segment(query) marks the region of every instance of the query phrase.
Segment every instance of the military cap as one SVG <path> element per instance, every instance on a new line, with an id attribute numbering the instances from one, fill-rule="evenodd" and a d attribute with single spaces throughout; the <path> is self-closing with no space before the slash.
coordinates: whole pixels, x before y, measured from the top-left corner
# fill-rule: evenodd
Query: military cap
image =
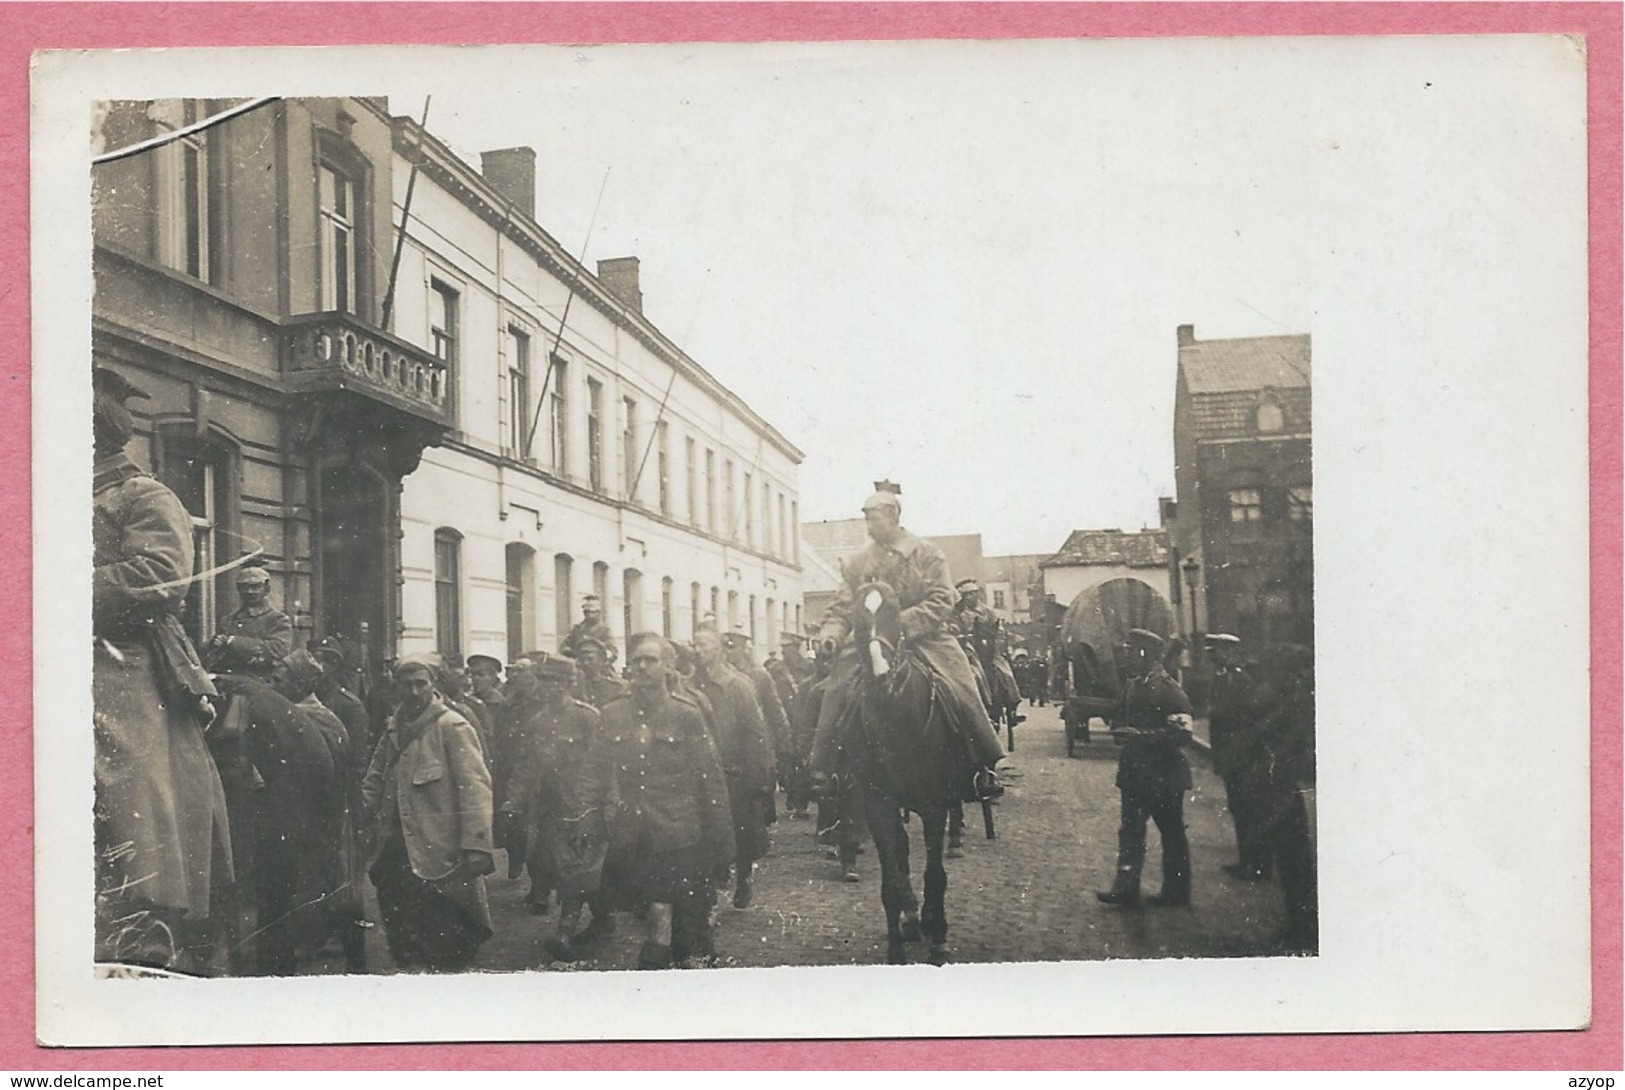
<path id="1" fill-rule="evenodd" d="M 862 504 L 862 510 L 867 511 L 873 508 L 887 506 L 900 509 L 901 505 L 900 497 L 901 493 L 901 486 L 888 480 L 874 482 L 875 492 Z"/>
<path id="2" fill-rule="evenodd" d="M 1163 637 L 1146 629 L 1134 628 L 1129 631 L 1127 641 L 1130 647 L 1155 652 L 1161 652 L 1166 647 L 1166 642 Z"/>
<path id="3" fill-rule="evenodd" d="M 601 610 L 601 599 L 596 595 L 589 594 L 584 597 L 582 601 L 582 606 L 583 610 Z"/>
<path id="4" fill-rule="evenodd" d="M 147 399 L 151 396 L 137 387 L 122 375 L 110 369 L 99 367 L 93 371 L 93 388 L 98 392 L 106 394 L 120 401 L 132 398 Z"/>
<path id="5" fill-rule="evenodd" d="M 281 660 L 283 666 L 287 668 L 294 679 L 307 688 L 312 687 L 324 675 L 324 669 L 315 656 L 306 650 L 295 650 Z"/>
<path id="6" fill-rule="evenodd" d="M 250 566 L 240 569 L 236 577 L 236 585 L 248 585 L 270 584 L 270 574 L 262 567 Z"/>
<path id="7" fill-rule="evenodd" d="M 395 662 L 394 671 L 398 677 L 410 671 L 425 670 L 433 676 L 437 676 L 442 664 L 441 660 L 439 655 L 431 652 L 414 652 L 402 656 Z"/>
<path id="8" fill-rule="evenodd" d="M 542 662 L 537 669 L 537 673 L 540 678 L 570 681 L 576 677 L 576 664 L 572 658 L 565 656 L 552 656 Z"/>
<path id="9" fill-rule="evenodd" d="M 489 666 L 499 673 L 503 672 L 504 666 L 500 659 L 490 655 L 477 653 L 468 656 L 465 661 L 467 667 L 471 670 L 482 665 Z"/>
<path id="10" fill-rule="evenodd" d="M 1226 633 L 1209 633 L 1204 637 L 1207 645 L 1214 647 L 1223 647 L 1236 648 L 1241 642 L 1238 636 Z"/>
<path id="11" fill-rule="evenodd" d="M 337 639 L 331 636 L 325 636 L 309 645 L 310 652 L 319 658 L 328 657 L 336 659 L 342 663 L 346 657 L 342 646 Z"/>
<path id="12" fill-rule="evenodd" d="M 794 644 L 799 645 L 804 641 L 805 637 L 787 629 L 783 631 L 779 634 L 778 641 L 780 645 Z"/>
<path id="13" fill-rule="evenodd" d="M 967 578 L 958 582 L 955 586 L 958 591 L 962 593 L 978 590 L 979 586 L 976 580 Z"/>

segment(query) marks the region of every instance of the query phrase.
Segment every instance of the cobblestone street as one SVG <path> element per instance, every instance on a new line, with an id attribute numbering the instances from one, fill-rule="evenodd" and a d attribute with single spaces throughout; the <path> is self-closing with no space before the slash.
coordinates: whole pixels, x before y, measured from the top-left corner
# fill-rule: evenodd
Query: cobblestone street
<path id="1" fill-rule="evenodd" d="M 978 809 L 968 808 L 965 857 L 949 861 L 948 913 L 953 960 L 958 963 L 1125 958 L 1268 956 L 1280 952 L 1274 937 L 1283 922 L 1279 886 L 1243 884 L 1224 874 L 1220 867 L 1234 860 L 1234 844 L 1219 781 L 1193 750 L 1195 786 L 1186 808 L 1194 861 L 1193 908 L 1122 911 L 1098 904 L 1092 891 L 1108 887 L 1115 863 L 1118 808 L 1113 747 L 1098 740 L 1068 760 L 1057 709 L 1023 706 L 1028 720 L 1017 729 L 1017 752 L 1005 762 L 1007 792 L 996 809 L 997 840 L 984 840 Z M 872 845 L 859 857 L 860 883 L 843 883 L 838 865 L 814 839 L 813 821 L 793 821 L 781 813 L 768 857 L 761 861 L 754 904 L 736 911 L 725 894 L 715 916 L 718 965 L 746 966 L 879 964 L 885 960 L 885 926 Z M 496 935 L 483 946 L 477 964 L 484 971 L 629 969 L 634 966 L 643 931 L 639 920 L 620 915 L 616 932 L 586 959 L 569 966 L 548 965 L 544 944 L 557 922 L 556 902 L 548 916 L 533 915 L 523 902 L 528 879 L 508 880 L 499 855 L 499 875 L 489 881 Z M 378 928 L 371 931 L 368 962 L 379 971 L 392 971 Z M 1156 892 L 1159 873 L 1159 846 L 1152 830 L 1144 892 Z M 915 890 L 923 890 L 923 847 L 914 821 Z M 924 960 L 925 944 L 913 944 L 910 959 Z"/>

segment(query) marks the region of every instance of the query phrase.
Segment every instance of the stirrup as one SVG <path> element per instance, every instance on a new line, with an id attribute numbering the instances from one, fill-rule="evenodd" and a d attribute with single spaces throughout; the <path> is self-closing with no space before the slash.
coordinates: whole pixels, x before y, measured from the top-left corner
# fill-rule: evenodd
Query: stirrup
<path id="1" fill-rule="evenodd" d="M 990 768 L 984 768 L 977 771 L 973 777 L 973 790 L 977 801 L 998 797 L 1004 793 L 1004 788 L 995 770 Z"/>

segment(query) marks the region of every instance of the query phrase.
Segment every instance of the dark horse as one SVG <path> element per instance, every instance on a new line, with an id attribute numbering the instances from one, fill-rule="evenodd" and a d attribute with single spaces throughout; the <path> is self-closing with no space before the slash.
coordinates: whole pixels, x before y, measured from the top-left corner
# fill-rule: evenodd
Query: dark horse
<path id="1" fill-rule="evenodd" d="M 843 746 L 848 770 L 855 779 L 879 861 L 888 931 L 888 964 L 906 963 L 904 915 L 912 917 L 915 900 L 910 878 L 909 843 L 903 811 L 919 814 L 926 841 L 925 899 L 917 922 L 930 944 L 929 961 L 941 965 L 948 960 L 946 905 L 947 873 L 943 863 L 945 832 L 949 811 L 971 780 L 971 768 L 930 669 L 920 657 L 902 647 L 900 611 L 895 594 L 885 583 L 866 583 L 857 590 L 852 629 L 859 660 L 853 710 Z"/>

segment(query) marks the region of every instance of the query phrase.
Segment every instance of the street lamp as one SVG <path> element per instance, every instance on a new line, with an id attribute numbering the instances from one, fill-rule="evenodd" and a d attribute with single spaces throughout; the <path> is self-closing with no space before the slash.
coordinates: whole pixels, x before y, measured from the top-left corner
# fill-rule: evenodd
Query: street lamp
<path id="1" fill-rule="evenodd" d="M 1201 566 L 1198 560 L 1193 556 L 1188 556 L 1181 566 L 1186 584 L 1189 589 L 1190 625 L 1190 632 L 1194 640 L 1197 630 L 1197 586 L 1200 574 Z"/>

